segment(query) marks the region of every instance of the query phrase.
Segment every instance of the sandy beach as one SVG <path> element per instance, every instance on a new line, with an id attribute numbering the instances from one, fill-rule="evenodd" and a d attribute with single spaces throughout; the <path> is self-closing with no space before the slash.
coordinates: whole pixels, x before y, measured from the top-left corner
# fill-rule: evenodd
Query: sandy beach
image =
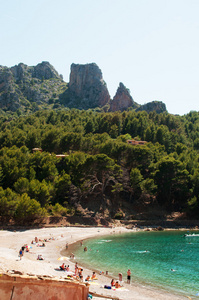
<path id="1" fill-rule="evenodd" d="M 46 275 L 62 278 L 66 276 L 66 272 L 57 270 L 63 262 L 67 265 L 69 265 L 72 272 L 75 270 L 75 260 L 71 261 L 69 257 L 65 257 L 61 254 L 67 243 L 69 244 L 69 251 L 70 249 L 70 245 L 78 241 L 79 241 L 96 236 L 119 233 L 130 231 L 124 227 L 109 228 L 93 227 L 57 227 L 55 228 L 45 228 L 20 231 L 12 231 L 2 230 L 0 233 L 0 272 L 3 273 L 14 270 L 19 271 L 25 274 Z M 110 285 L 110 277 L 97 274 L 98 280 L 90 283 L 89 290 L 105 296 L 117 297 L 122 300 L 130 300 L 134 299 L 139 300 L 177 300 L 188 299 L 187 297 L 179 296 L 147 286 L 134 284 L 132 275 L 132 282 L 130 285 L 126 283 L 126 276 L 124 276 L 124 285 L 122 289 L 111 290 L 104 288 L 104 285 Z M 24 252 L 24 255 L 20 261 L 19 254 L 19 249 L 25 244 L 29 245 L 29 252 Z M 84 269 L 83 273 L 84 277 L 89 274 L 92 275 L 92 269 Z M 44 239 L 49 241 L 45 242 L 45 247 L 39 247 Z M 31 244 L 31 241 L 35 241 L 35 236 L 40 240 L 35 244 Z M 45 260 L 37 260 L 38 255 L 42 255 Z"/>

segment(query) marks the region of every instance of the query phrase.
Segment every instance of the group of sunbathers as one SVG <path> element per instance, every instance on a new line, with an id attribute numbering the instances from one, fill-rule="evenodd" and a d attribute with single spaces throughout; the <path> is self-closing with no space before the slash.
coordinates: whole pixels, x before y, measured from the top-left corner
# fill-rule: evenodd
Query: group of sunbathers
<path id="1" fill-rule="evenodd" d="M 114 279 L 112 279 L 111 282 L 111 287 L 113 287 L 117 288 L 121 287 L 121 286 L 117 280 L 116 283 Z"/>
<path id="2" fill-rule="evenodd" d="M 73 277 L 77 279 L 78 280 L 83 281 L 83 270 L 80 266 L 79 268 L 76 261 L 75 268 L 75 274 L 74 272 Z M 88 275 L 85 279 L 86 282 L 94 280 L 97 280 L 97 277 L 95 272 L 93 272 L 92 276 Z M 69 265 L 67 266 L 63 263 L 60 267 L 59 265 L 60 270 L 66 271 L 70 271 L 69 269 Z"/>
<path id="3" fill-rule="evenodd" d="M 98 279 L 95 272 L 93 272 L 92 276 L 88 275 L 85 280 L 85 281 L 89 281 L 96 280 Z"/>
<path id="4" fill-rule="evenodd" d="M 67 271 L 69 271 L 69 264 L 67 267 L 64 263 L 60 266 L 60 270 Z"/>

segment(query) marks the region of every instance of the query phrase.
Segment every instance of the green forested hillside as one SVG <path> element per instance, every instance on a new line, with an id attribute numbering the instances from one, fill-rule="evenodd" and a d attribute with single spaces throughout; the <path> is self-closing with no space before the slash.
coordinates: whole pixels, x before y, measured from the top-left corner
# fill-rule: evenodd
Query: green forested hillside
<path id="1" fill-rule="evenodd" d="M 31 115 L 16 117 L 9 117 L 5 114 L 0 117 L 0 208 L 1 219 L 4 223 L 13 218 L 17 223 L 31 222 L 40 216 L 73 214 L 99 217 L 122 218 L 134 218 L 142 216 L 158 217 L 157 211 L 161 211 L 165 216 L 177 211 L 185 214 L 187 218 L 196 218 L 199 211 L 199 113 L 191 112 L 184 116 L 176 116 L 165 113 L 161 114 L 129 111 L 121 113 L 105 113 L 72 109 L 60 111 L 39 111 Z M 148 141 L 143 145 L 128 145 L 127 140 L 131 139 Z M 42 148 L 43 152 L 33 153 L 32 149 L 36 147 Z M 56 154 L 65 154 L 64 158 L 56 155 Z"/>

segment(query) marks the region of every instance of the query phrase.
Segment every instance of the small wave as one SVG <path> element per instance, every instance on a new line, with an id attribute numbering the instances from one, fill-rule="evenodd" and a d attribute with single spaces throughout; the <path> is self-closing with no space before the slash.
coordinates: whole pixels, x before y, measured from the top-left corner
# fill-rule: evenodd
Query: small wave
<path id="1" fill-rule="evenodd" d="M 133 251 L 136 253 L 149 253 L 151 251 L 144 250 L 142 251 Z"/>
<path id="2" fill-rule="evenodd" d="M 107 242 L 111 242 L 113 240 L 102 240 L 100 241 Z"/>
<path id="3" fill-rule="evenodd" d="M 102 244 L 106 242 L 111 242 L 113 240 L 101 240 L 96 243 L 98 244 Z"/>

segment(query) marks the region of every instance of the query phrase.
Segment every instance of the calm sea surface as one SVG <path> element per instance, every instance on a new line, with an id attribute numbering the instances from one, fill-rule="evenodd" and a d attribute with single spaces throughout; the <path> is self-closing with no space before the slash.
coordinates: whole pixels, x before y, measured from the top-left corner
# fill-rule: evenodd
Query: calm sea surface
<path id="1" fill-rule="evenodd" d="M 137 232 L 118 235 L 111 235 L 101 238 L 84 241 L 83 246 L 77 247 L 75 254 L 77 261 L 80 261 L 91 268 L 101 271 L 108 271 L 110 275 L 118 277 L 119 272 L 123 272 L 123 278 L 126 282 L 126 272 L 129 267 L 132 273 L 132 281 L 152 286 L 161 288 L 199 299 L 199 237 L 183 237 L 187 231 L 171 231 L 155 232 L 151 231 L 149 232 Z M 88 251 L 84 253 L 83 248 L 87 245 Z"/>

